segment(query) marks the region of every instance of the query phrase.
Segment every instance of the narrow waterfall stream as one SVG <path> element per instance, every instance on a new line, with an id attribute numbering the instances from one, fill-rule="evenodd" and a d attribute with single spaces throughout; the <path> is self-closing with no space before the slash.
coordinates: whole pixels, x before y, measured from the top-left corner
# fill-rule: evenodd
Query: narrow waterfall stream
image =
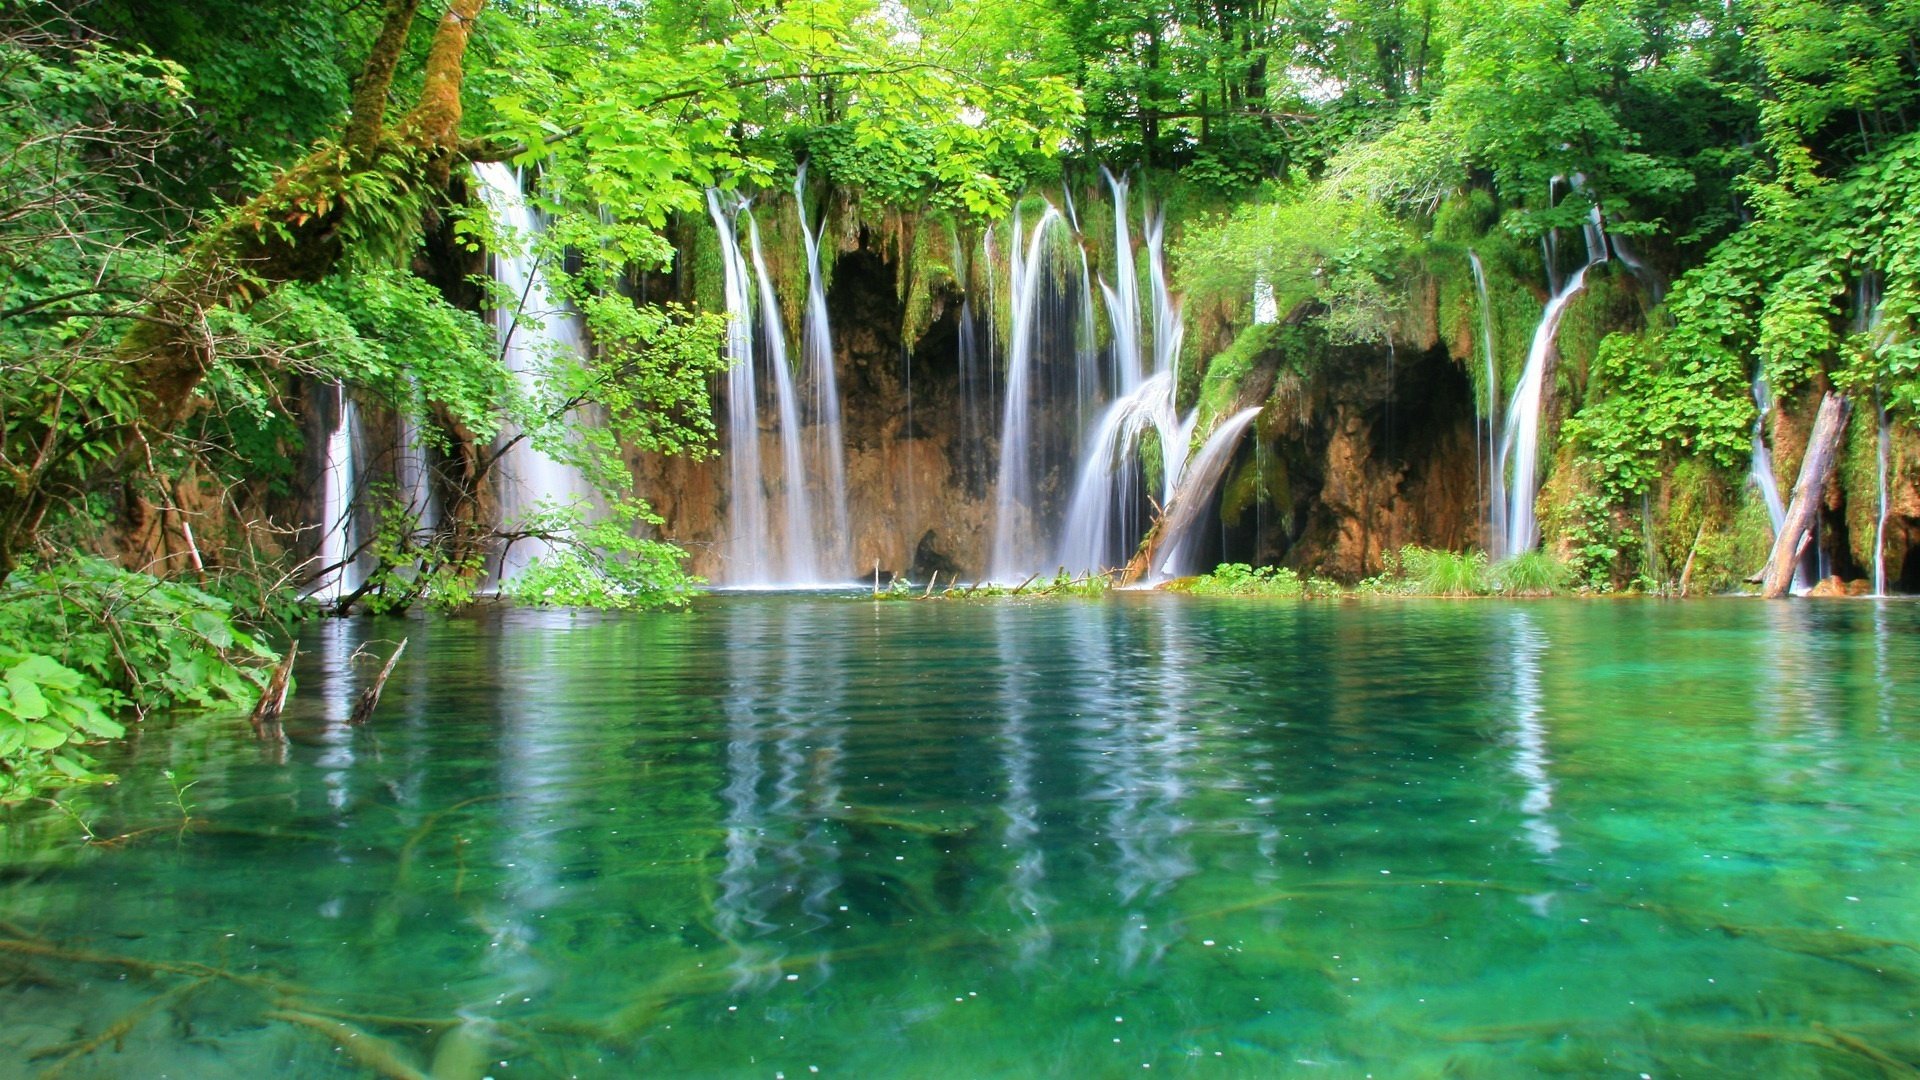
<path id="1" fill-rule="evenodd" d="M 988 574 L 995 580 L 1015 580 L 1038 569 L 1039 557 L 1034 485 L 1029 463 L 1034 436 L 1032 402 L 1033 360 L 1038 332 L 1035 316 L 1045 270 L 1046 242 L 1051 228 L 1064 223 L 1060 214 L 1050 204 L 1026 236 L 1017 210 L 1012 227 L 1011 304 L 1006 384 L 1001 431 L 994 532 Z"/>
<path id="2" fill-rule="evenodd" d="M 815 272 L 810 288 L 809 308 L 802 337 L 810 368 L 824 367 L 827 373 L 811 379 L 816 424 L 814 461 L 824 465 L 826 496 L 832 518 L 822 523 L 809 487 L 816 473 L 808 468 L 801 388 L 789 360 L 785 328 L 750 200 L 709 188 L 706 202 L 720 242 L 728 317 L 727 355 L 731 361 L 726 388 L 729 540 L 724 586 L 746 588 L 819 586 L 838 580 L 828 563 L 846 572 L 845 560 L 826 555 L 844 543 L 845 489 L 837 391 L 831 372 L 832 350 L 822 287 Z M 762 445 L 764 384 L 769 382 L 779 471 L 770 473 Z M 817 270 L 817 236 L 807 228 L 810 269 Z M 744 252 L 739 238 L 743 219 L 748 240 Z"/>
<path id="3" fill-rule="evenodd" d="M 358 483 L 355 457 L 357 409 L 343 384 L 336 382 L 322 391 L 334 396 L 333 424 L 328 435 L 322 467 L 321 539 L 312 566 L 321 573 L 309 596 L 323 602 L 338 601 L 360 585 L 353 558 L 360 544 L 354 506 Z"/>
<path id="4" fill-rule="evenodd" d="M 820 579 L 819 544 L 803 453 L 799 400 L 787 354 L 785 331 L 772 281 L 767 270 L 758 225 L 749 207 L 743 210 L 748 226 L 753 273 L 756 281 L 766 366 L 773 376 L 782 470 L 778 480 L 783 492 L 784 575 L 779 581 L 792 584 L 817 583 Z"/>
<path id="5" fill-rule="evenodd" d="M 1545 393 L 1545 374 L 1553 352 L 1557 331 L 1568 304 L 1581 292 L 1591 263 L 1578 269 L 1567 281 L 1565 287 L 1548 302 L 1530 346 L 1527 362 L 1506 415 L 1506 422 L 1495 470 L 1504 475 L 1511 469 L 1511 481 L 1504 546 L 1493 555 L 1499 559 L 1533 550 L 1539 542 L 1539 531 L 1534 512 L 1539 476 L 1539 437 Z"/>
<path id="6" fill-rule="evenodd" d="M 478 163 L 473 170 L 504 245 L 492 258 L 493 274 L 507 300 L 495 311 L 495 327 L 504 363 L 513 374 L 521 394 L 538 410 L 552 406 L 546 391 L 546 373 L 559 364 L 578 364 L 586 355 L 580 320 L 550 290 L 534 247 L 543 226 L 513 170 L 500 163 Z M 494 469 L 503 532 L 534 526 L 543 511 L 572 507 L 590 513 L 592 490 L 579 470 L 541 449 L 542 438 L 518 438 L 518 430 L 506 430 L 500 437 L 508 442 Z M 499 557 L 496 580 L 510 580 L 541 554 L 552 552 L 552 544 L 538 538 L 509 543 Z"/>
<path id="7" fill-rule="evenodd" d="M 836 374 L 831 329 L 821 265 L 820 230 L 811 224 L 806 205 L 806 166 L 803 162 L 796 173 L 794 192 L 796 211 L 802 233 L 808 278 L 808 289 L 802 336 L 804 368 L 810 391 L 811 417 L 814 423 L 813 456 L 815 475 L 821 482 L 828 515 L 818 551 L 819 567 L 828 577 L 853 567 L 841 403 Z"/>
<path id="8" fill-rule="evenodd" d="M 1492 549 L 1505 541 L 1507 525 L 1506 484 L 1503 470 L 1499 466 L 1499 365 L 1493 337 L 1490 303 L 1483 265 L 1476 252 L 1469 250 L 1468 255 L 1478 297 L 1484 368 L 1484 386 L 1483 438 L 1481 442 L 1482 470 L 1485 486 L 1484 543 Z"/>

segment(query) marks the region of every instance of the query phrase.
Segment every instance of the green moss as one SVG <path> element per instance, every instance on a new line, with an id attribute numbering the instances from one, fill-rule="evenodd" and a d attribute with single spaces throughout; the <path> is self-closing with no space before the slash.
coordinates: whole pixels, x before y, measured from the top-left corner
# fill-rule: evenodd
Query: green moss
<path id="1" fill-rule="evenodd" d="M 1250 325 L 1240 332 L 1231 345 L 1208 362 L 1198 390 L 1199 422 L 1197 429 L 1206 430 L 1216 418 L 1231 412 L 1239 399 L 1242 382 L 1253 371 L 1260 356 L 1270 350 L 1280 338 L 1284 327 L 1276 323 Z"/>

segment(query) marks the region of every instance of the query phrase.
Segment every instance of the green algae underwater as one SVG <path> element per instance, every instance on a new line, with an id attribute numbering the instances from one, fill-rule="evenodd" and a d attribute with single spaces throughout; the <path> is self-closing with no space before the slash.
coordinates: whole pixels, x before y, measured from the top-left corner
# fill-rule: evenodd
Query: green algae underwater
<path id="1" fill-rule="evenodd" d="M 48 807 L 15 809 L 0 832 L 0 1075 L 89 1077 L 1028 1076 L 1909 1076 L 1920 1061 L 1920 605 L 1897 602 L 1272 602 L 1118 593 L 1074 601 L 892 604 L 832 595 L 710 595 L 684 613 L 606 615 L 510 610 L 473 620 L 329 621 L 307 629 L 284 745 L 258 744 L 239 715 L 151 721 L 106 764 L 127 779 L 71 802 L 98 842 Z M 344 723 L 390 641 L 412 640 L 370 726 Z"/>

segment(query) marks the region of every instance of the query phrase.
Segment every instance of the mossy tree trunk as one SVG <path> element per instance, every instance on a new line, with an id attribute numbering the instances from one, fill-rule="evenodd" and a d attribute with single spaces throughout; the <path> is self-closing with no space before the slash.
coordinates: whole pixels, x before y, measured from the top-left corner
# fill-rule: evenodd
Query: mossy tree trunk
<path id="1" fill-rule="evenodd" d="M 1841 394 L 1830 391 L 1823 396 L 1781 529 L 1777 536 L 1765 574 L 1763 595 L 1770 599 L 1784 597 L 1788 592 L 1801 555 L 1817 516 L 1823 493 L 1838 461 L 1840 443 L 1845 434 L 1848 402 Z"/>
<path id="2" fill-rule="evenodd" d="M 420 214 L 445 188 L 460 150 L 461 91 L 466 47 L 485 0 L 449 0 L 431 42 L 421 96 L 396 124 L 385 123 L 392 82 L 420 0 L 386 0 L 381 31 L 352 91 L 353 111 L 338 143 L 326 143 L 281 172 L 270 187 L 224 213 L 190 242 L 177 269 L 156 285 L 138 319 L 116 350 L 127 383 L 140 404 L 111 431 L 91 434 L 113 445 L 123 475 L 137 475 L 149 459 L 150 440 L 167 437 L 194 410 L 197 390 L 214 362 L 216 349 L 204 313 L 218 307 L 243 310 L 286 283 L 318 281 L 337 270 L 350 243 L 398 243 L 420 228 Z M 83 476 L 48 473 L 28 483 L 0 488 L 0 582 L 17 566 L 20 555 L 33 547 L 57 492 L 78 490 Z M 75 455 L 48 453 L 50 459 L 71 461 Z"/>

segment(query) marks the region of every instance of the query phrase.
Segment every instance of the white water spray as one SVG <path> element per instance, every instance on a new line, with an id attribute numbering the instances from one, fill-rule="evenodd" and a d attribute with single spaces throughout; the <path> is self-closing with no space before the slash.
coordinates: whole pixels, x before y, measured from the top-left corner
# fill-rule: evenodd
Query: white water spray
<path id="1" fill-rule="evenodd" d="M 586 354 L 579 320 L 550 290 L 533 245 L 543 225 L 525 198 L 518 176 L 502 163 L 477 163 L 473 171 L 502 238 L 504 250 L 493 257 L 493 271 L 507 298 L 494 317 L 504 365 L 513 373 L 521 393 L 538 409 L 552 406 L 546 391 L 547 372 L 561 364 L 580 363 Z M 585 513 L 592 503 L 591 489 L 578 469 L 555 459 L 533 438 L 517 438 L 518 430 L 503 431 L 502 440 L 511 440 L 494 468 L 502 528 L 510 532 L 533 523 L 534 516 L 545 510 L 575 506 Z M 501 558 L 497 579 L 510 580 L 536 557 L 553 549 L 545 540 L 525 540 L 508 545 Z"/>
<path id="2" fill-rule="evenodd" d="M 803 358 L 812 396 L 812 414 L 815 422 L 814 459 L 823 477 L 828 510 L 827 530 L 820 548 L 821 566 L 836 573 L 852 565 L 845 459 L 845 447 L 830 325 L 821 267 L 821 235 L 810 223 L 805 200 L 806 164 L 802 163 L 796 175 L 793 193 L 803 238 L 808 274 L 808 296 L 803 329 Z"/>

